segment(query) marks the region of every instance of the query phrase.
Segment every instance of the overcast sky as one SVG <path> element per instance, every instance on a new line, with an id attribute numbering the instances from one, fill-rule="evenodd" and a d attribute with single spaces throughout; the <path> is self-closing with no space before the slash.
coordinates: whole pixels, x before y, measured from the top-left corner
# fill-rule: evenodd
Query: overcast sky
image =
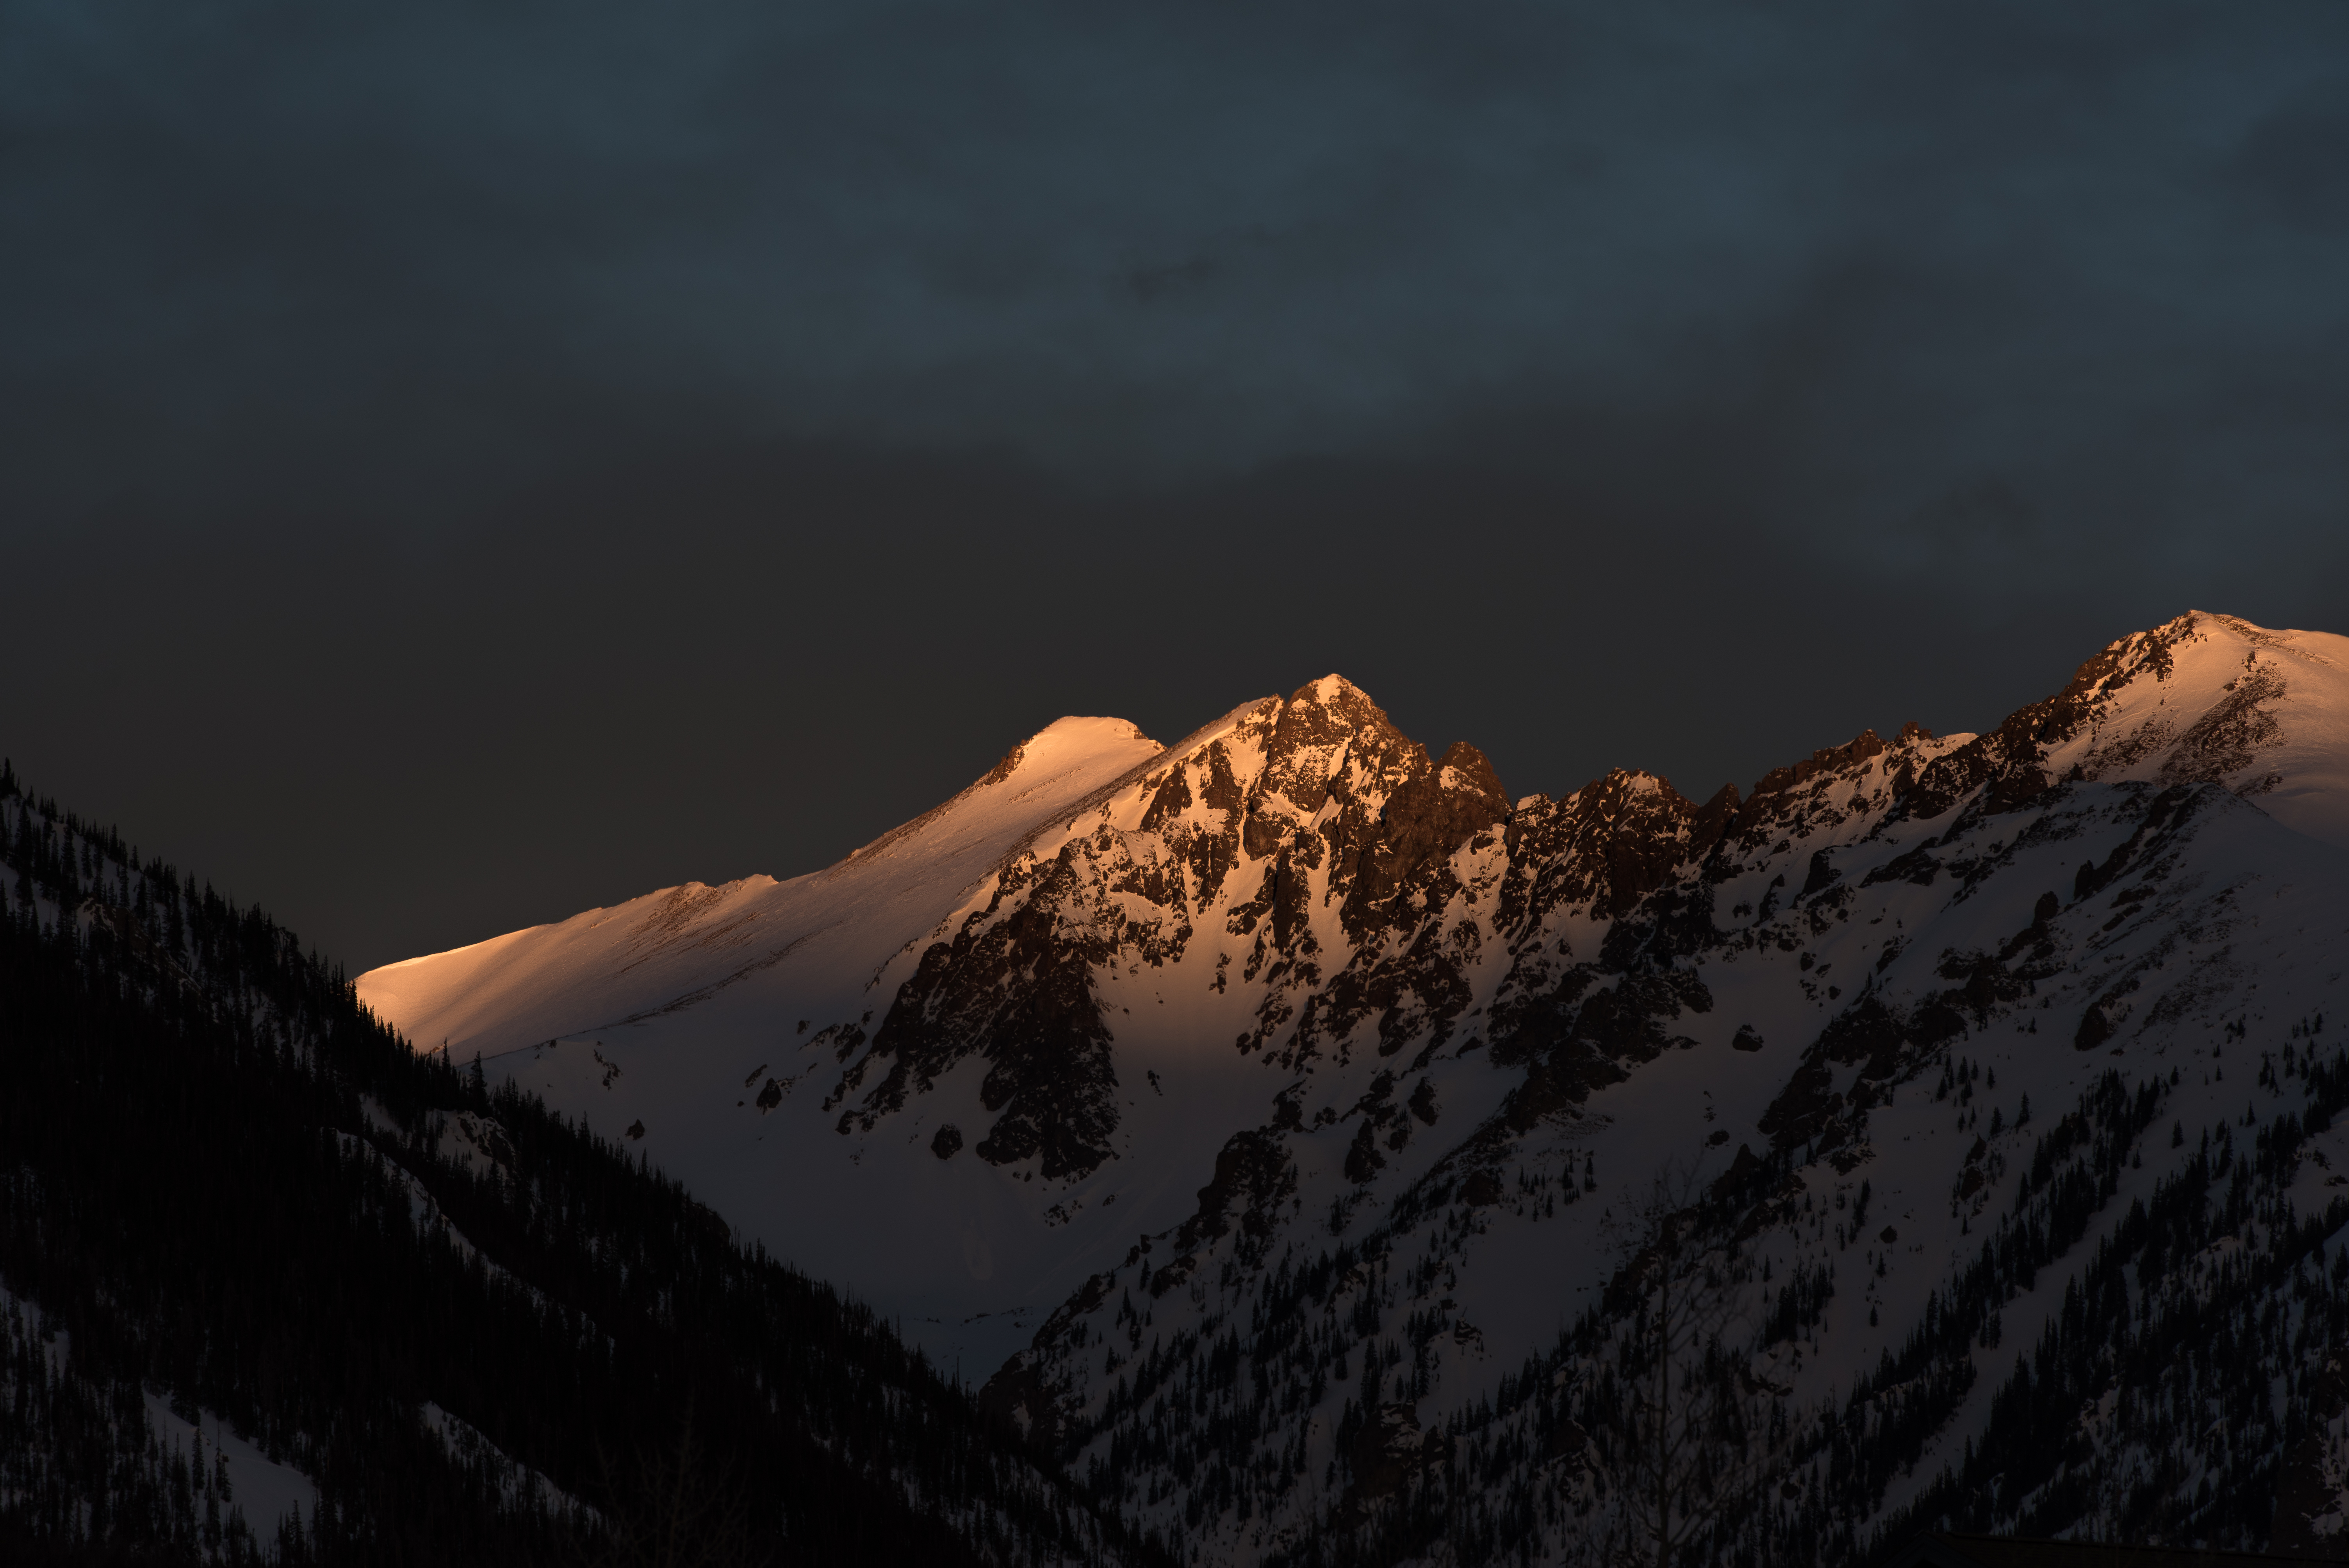
<path id="1" fill-rule="evenodd" d="M 2193 606 L 2349 633 L 2349 7 L 2309 5 L 1041 5 L 0 0 L 0 618 L 16 652 L 0 704 L 0 746 L 36 785 L 277 913 L 357 969 L 692 879 L 812 870 L 951 792 L 1059 713 L 1116 712 L 1167 740 L 1241 700 L 1340 670 L 1431 747 L 1474 739 L 1515 792 L 1566 792 L 1614 765 L 1651 768 L 1697 797 L 1869 727 L 1988 727 L 2114 636 Z"/>

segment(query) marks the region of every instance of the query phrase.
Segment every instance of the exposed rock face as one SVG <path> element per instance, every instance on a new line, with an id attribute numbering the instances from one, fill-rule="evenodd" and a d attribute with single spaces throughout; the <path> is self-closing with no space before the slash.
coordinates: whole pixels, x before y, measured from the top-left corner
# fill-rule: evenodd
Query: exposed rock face
<path id="1" fill-rule="evenodd" d="M 1495 1065 L 1526 1068 L 1504 1117 L 1519 1132 L 1690 1039 L 1681 1024 L 1713 1005 L 1690 960 L 1723 944 L 1728 927 L 1806 906 L 1816 924 L 1850 897 L 1832 841 L 1779 864 L 1792 843 L 1886 838 L 1906 824 L 2023 809 L 2056 785 L 2129 769 L 2164 780 L 2232 780 L 2248 794 L 2273 784 L 2236 779 L 2283 734 L 2269 711 L 2285 680 L 2256 645 L 2224 696 L 2185 723 L 2129 699 L 2171 680 L 2182 650 L 2219 634 L 2272 647 L 2275 639 L 2225 619 L 2192 615 L 2116 643 L 2083 665 L 2064 689 L 1982 736 L 1942 739 L 1912 723 L 1889 743 L 1870 731 L 1697 804 L 1655 776 L 1619 770 L 1559 800 L 1537 795 L 1512 805 L 1484 754 L 1463 741 L 1433 761 L 1358 689 L 1335 676 L 1255 706 L 1206 744 L 1175 751 L 1047 857 L 1028 850 L 993 874 L 984 903 L 936 934 L 833 1098 L 863 1095 L 838 1125 L 868 1130 L 973 1052 L 988 1061 L 982 1102 L 998 1118 L 978 1151 L 996 1164 L 1037 1159 L 1047 1179 L 1086 1174 L 1112 1155 L 1118 1118 L 1112 1028 L 1092 983 L 1102 971 L 1179 965 L 1203 938 L 1226 949 L 1214 985 L 1254 990 L 1253 1019 L 1233 1046 L 1293 1071 L 1319 1060 L 1413 1052 L 1413 1064 L 1490 1042 Z M 1760 1129 L 1783 1142 L 1816 1140 L 1834 1108 L 1901 1069 L 1901 1050 L 1934 1051 L 1989 1006 L 2045 976 L 2010 951 L 1896 1018 L 1873 1003 L 1809 1050 Z M 1867 867 L 1860 880 L 1930 887 L 1951 870 L 1928 833 L 1924 844 Z M 2178 801 L 2174 790 L 2152 800 L 2137 836 L 2083 875 L 2075 897 L 2106 885 Z M 1385 1167 L 1374 1111 L 1349 1149 L 1347 1174 L 1360 1184 Z M 1715 890 L 1766 863 L 1775 870 L 1756 900 L 1723 913 Z M 2111 1028 L 2107 998 L 2083 1014 L 2079 1047 L 2092 1049 Z M 1852 1088 L 1824 1091 L 1822 1069 L 1858 1064 Z M 1761 1035 L 1746 1025 L 1735 1043 L 1758 1051 Z"/>
<path id="2" fill-rule="evenodd" d="M 860 1097 L 839 1126 L 869 1130 L 974 1051 L 989 1061 L 984 1104 L 999 1117 L 977 1151 L 997 1164 L 1040 1156 L 1045 1178 L 1087 1173 L 1110 1155 L 1118 1082 L 1092 975 L 1104 967 L 1164 967 L 1183 961 L 1204 929 L 1237 959 L 1219 983 L 1263 985 L 1252 1028 L 1235 1041 L 1243 1054 L 1273 1048 L 1288 1067 L 1326 1050 L 1348 1051 L 1367 1024 L 1382 1055 L 1432 1034 L 1440 1044 L 1472 1000 L 1463 965 L 1475 954 L 1479 927 L 1442 918 L 1464 890 L 1456 859 L 1475 844 L 1497 867 L 1510 806 L 1486 758 L 1463 742 L 1434 762 L 1351 685 L 1330 676 L 1257 707 L 1227 731 L 1140 779 L 1129 795 L 1141 808 L 1130 829 L 1106 819 L 1046 857 L 1024 851 L 991 877 L 985 900 L 929 944 L 837 1094 Z"/>
<path id="3" fill-rule="evenodd" d="M 1105 876 L 1103 862 L 1123 852 L 1123 836 L 1104 831 L 1098 841 L 1073 841 L 1049 863 L 1028 856 L 999 875 L 993 901 L 967 920 L 951 943 L 933 944 L 875 1031 L 873 1046 L 843 1082 L 852 1088 L 874 1068 L 886 1062 L 887 1074 L 840 1123 L 843 1131 L 903 1108 L 910 1086 L 926 1088 L 958 1057 L 975 1048 L 988 1061 L 981 1101 L 998 1119 L 976 1151 L 999 1165 L 1040 1157 L 1047 1179 L 1089 1171 L 1107 1156 L 1106 1140 L 1115 1121 L 1109 1097 L 1117 1086 L 1107 1028 L 1089 983 L 1089 968 L 1112 955 L 1088 901 L 1132 882 L 1130 863 Z"/>

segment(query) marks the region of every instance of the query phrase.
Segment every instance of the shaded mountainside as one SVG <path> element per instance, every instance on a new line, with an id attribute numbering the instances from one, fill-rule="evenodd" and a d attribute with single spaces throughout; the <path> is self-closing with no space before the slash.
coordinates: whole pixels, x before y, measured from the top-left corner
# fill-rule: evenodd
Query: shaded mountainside
<path id="1" fill-rule="evenodd" d="M 1016 763 L 942 810 L 992 800 L 1001 852 L 962 882 L 925 871 L 926 934 L 799 925 L 750 883 L 704 892 L 706 921 L 667 894 L 507 939 L 533 958 L 503 972 L 473 948 L 361 977 L 395 1024 L 414 995 L 430 1030 L 598 1128 L 625 1129 L 743 1231 L 899 1311 L 920 1340 L 995 1369 L 985 1397 L 1100 1497 L 1199 1563 L 1597 1562 L 1645 1537 L 1650 1377 L 1684 1389 L 1705 1501 L 1678 1504 L 1683 1561 L 1862 1562 L 1925 1524 L 2344 1548 L 2349 1410 L 2341 1367 L 2344 1067 L 2325 1033 L 2349 946 L 2349 641 L 2196 614 L 2111 645 L 2054 695 L 1980 736 L 1867 735 L 1700 802 L 1635 771 L 1513 801 L 1473 746 L 1431 755 L 1337 676 L 1241 708 L 1164 752 L 1105 755 L 1022 814 Z M 1717 1308 L 1702 1355 L 1681 1368 L 1651 1333 L 1660 1280 Z M 699 945 L 784 956 L 720 992 L 680 956 Z M 797 975 L 789 955 L 819 938 L 863 959 L 854 991 Z M 937 866 L 919 822 L 889 841 L 901 869 Z M 781 890 L 887 870 L 856 862 Z"/>
<path id="2" fill-rule="evenodd" d="M 736 1243 L 724 1220 L 617 1146 L 502 1084 L 418 1055 L 357 1005 L 347 982 L 255 910 L 242 910 L 0 779 L 0 1553 L 12 1561 L 252 1561 L 295 1563 L 874 1562 L 1051 1563 L 1134 1560 L 1083 1499 L 992 1434 L 969 1401 L 864 1308 Z M 650 1536 L 681 1528 L 687 1555 L 655 1558 Z"/>

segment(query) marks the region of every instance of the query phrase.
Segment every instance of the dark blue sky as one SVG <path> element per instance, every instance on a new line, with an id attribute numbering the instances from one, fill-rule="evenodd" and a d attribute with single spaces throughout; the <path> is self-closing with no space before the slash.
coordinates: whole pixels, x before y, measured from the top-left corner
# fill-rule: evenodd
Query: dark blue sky
<path id="1" fill-rule="evenodd" d="M 1119 712 L 1166 739 L 1239 700 L 1340 669 L 1432 746 L 1475 739 L 1515 791 L 1569 789 L 1611 765 L 1649 766 L 1698 795 L 1874 724 L 1976 728 L 2052 688 L 2107 637 L 2194 606 L 2349 632 L 2349 9 L 2305 6 L 980 5 L 969 4 L 0 4 L 0 509 L 15 664 L 0 743 L 37 782 L 276 910 L 357 965 L 468 940 L 680 879 L 810 869 L 936 800 L 1060 712 Z"/>

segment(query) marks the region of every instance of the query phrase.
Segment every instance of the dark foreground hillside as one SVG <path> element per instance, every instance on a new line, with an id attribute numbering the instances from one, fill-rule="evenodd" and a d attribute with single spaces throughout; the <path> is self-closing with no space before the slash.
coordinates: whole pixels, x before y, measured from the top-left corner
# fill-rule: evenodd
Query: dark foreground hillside
<path id="1" fill-rule="evenodd" d="M 357 1004 L 342 975 L 272 923 L 25 794 L 0 776 L 0 1557 L 9 1561 L 278 1561 L 291 1563 L 1016 1563 L 1131 1560 L 1112 1525 L 992 1434 L 965 1398 L 865 1310 L 734 1242 L 721 1221 L 636 1159 L 460 1065 L 417 1056 Z"/>

